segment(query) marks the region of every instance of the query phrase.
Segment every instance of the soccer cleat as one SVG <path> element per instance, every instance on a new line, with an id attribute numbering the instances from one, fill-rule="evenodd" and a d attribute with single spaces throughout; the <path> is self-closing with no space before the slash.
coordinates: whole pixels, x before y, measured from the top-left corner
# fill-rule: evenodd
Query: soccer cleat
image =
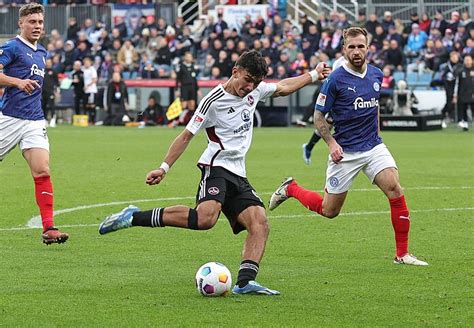
<path id="1" fill-rule="evenodd" d="M 286 200 L 288 199 L 287 193 L 287 189 L 288 185 L 292 183 L 295 180 L 291 177 L 287 177 L 283 182 L 276 190 L 272 195 L 269 202 L 269 210 L 273 210 Z"/>
<path id="2" fill-rule="evenodd" d="M 255 281 L 249 281 L 248 284 L 243 287 L 239 287 L 238 285 L 235 285 L 232 291 L 234 295 L 235 294 L 239 294 L 244 295 L 244 294 L 255 295 L 270 295 L 268 296 L 276 295 L 280 295 L 280 291 L 272 290 L 261 285 Z"/>
<path id="3" fill-rule="evenodd" d="M 103 235 L 108 233 L 122 229 L 128 228 L 132 226 L 132 222 L 133 214 L 140 210 L 136 206 L 130 205 L 128 207 L 124 208 L 121 212 L 113 214 L 109 216 L 100 224 L 99 229 L 99 234 Z"/>
<path id="4" fill-rule="evenodd" d="M 307 149 L 307 144 L 303 144 L 302 147 L 303 153 L 303 157 L 305 164 L 310 165 L 311 163 L 311 151 Z"/>
<path id="5" fill-rule="evenodd" d="M 64 243 L 68 240 L 69 236 L 67 233 L 60 232 L 57 228 L 53 227 L 49 227 L 42 235 L 42 240 L 44 244 L 49 245 L 53 243 L 57 243 L 59 244 Z"/>
<path id="6" fill-rule="evenodd" d="M 420 266 L 428 266 L 428 263 L 417 259 L 416 257 L 411 254 L 407 254 L 402 257 L 395 257 L 394 259 L 394 263 L 397 264 L 413 265 Z"/>

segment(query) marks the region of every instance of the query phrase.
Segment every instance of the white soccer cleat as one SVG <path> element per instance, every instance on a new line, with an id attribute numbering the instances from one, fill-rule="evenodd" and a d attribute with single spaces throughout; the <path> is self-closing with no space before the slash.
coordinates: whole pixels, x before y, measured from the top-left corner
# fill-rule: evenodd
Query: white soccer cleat
<path id="1" fill-rule="evenodd" d="M 396 257 L 395 256 L 394 263 L 397 264 L 413 265 L 418 266 L 428 266 L 428 263 L 420 260 L 411 254 L 407 254 L 400 258 Z"/>
<path id="2" fill-rule="evenodd" d="M 278 207 L 283 202 L 288 199 L 287 193 L 287 189 L 288 185 L 292 183 L 295 180 L 291 177 L 287 177 L 283 182 L 276 190 L 272 195 L 269 202 L 269 210 L 271 211 Z"/>

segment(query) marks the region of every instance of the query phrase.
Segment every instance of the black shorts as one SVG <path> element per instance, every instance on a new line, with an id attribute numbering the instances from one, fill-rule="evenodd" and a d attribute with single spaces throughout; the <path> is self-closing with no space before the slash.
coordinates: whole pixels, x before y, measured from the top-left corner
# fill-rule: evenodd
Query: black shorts
<path id="1" fill-rule="evenodd" d="M 202 173 L 201 181 L 199 185 L 195 203 L 199 204 L 205 201 L 212 200 L 218 201 L 222 206 L 222 211 L 228 219 L 234 233 L 235 234 L 247 229 L 237 221 L 238 215 L 250 206 L 260 206 L 264 208 L 264 204 L 247 179 L 239 176 L 221 167 L 216 167 L 202 166 L 198 165 Z"/>
<path id="2" fill-rule="evenodd" d="M 186 84 L 181 86 L 181 100 L 183 101 L 187 101 L 192 100 L 197 101 L 197 86 L 193 84 Z"/>

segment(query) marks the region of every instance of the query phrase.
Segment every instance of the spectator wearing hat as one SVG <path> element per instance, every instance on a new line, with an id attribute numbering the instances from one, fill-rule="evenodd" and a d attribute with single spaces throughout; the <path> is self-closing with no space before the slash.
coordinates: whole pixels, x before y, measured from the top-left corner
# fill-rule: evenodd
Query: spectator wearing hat
<path id="1" fill-rule="evenodd" d="M 359 11 L 356 21 L 352 24 L 355 27 L 359 27 L 364 28 L 366 23 L 366 16 L 365 11 Z"/>
<path id="2" fill-rule="evenodd" d="M 381 23 L 381 27 L 382 26 L 385 33 L 388 33 L 389 29 L 391 26 L 395 26 L 395 23 L 393 19 L 392 14 L 390 11 L 385 11 L 384 13 L 384 17 Z"/>
<path id="3" fill-rule="evenodd" d="M 419 29 L 419 17 L 417 12 L 415 12 L 410 15 L 410 22 L 407 24 L 406 24 L 404 29 L 403 32 L 404 37 L 408 38 L 408 37 L 412 32 L 413 24 L 417 24 L 417 25 Z"/>
<path id="4" fill-rule="evenodd" d="M 73 41 L 68 39 L 65 43 L 64 48 L 64 58 L 63 63 L 64 67 L 64 71 L 70 71 L 73 69 L 75 45 Z"/>
<path id="5" fill-rule="evenodd" d="M 450 51 L 453 49 L 454 43 L 454 36 L 453 31 L 449 28 L 448 27 L 445 31 L 445 34 L 443 38 L 442 37 L 442 42 L 445 48 L 447 48 L 449 52 Z"/>
<path id="6" fill-rule="evenodd" d="M 468 36 L 466 29 L 466 24 L 463 22 L 459 22 L 458 27 L 457 25 L 457 30 L 454 35 L 454 42 L 459 42 L 464 46 Z"/>
<path id="7" fill-rule="evenodd" d="M 212 32 L 216 33 L 218 37 L 221 37 L 225 29 L 228 29 L 228 25 L 226 21 L 223 19 L 223 15 L 222 13 L 218 13 L 216 22 L 212 27 Z"/>
<path id="8" fill-rule="evenodd" d="M 434 29 L 438 29 L 442 37 L 443 36 L 444 36 L 446 28 L 447 28 L 448 24 L 443 15 L 440 9 L 436 10 L 436 11 L 434 19 L 431 22 L 430 27 L 430 31 L 432 31 Z"/>
<path id="9" fill-rule="evenodd" d="M 308 19 L 307 15 L 305 13 L 301 13 L 299 17 L 299 23 L 301 27 L 302 33 L 304 35 L 309 33 L 309 26 L 314 25 L 314 24 L 315 23 Z"/>

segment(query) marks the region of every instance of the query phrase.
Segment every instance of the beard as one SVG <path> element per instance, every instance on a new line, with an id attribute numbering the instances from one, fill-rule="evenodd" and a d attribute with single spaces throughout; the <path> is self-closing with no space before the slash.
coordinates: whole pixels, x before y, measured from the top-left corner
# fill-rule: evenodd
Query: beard
<path id="1" fill-rule="evenodd" d="M 351 65 L 355 67 L 360 68 L 364 65 L 365 61 L 365 57 L 357 57 L 354 59 L 355 58 L 350 58 L 348 59 Z"/>

